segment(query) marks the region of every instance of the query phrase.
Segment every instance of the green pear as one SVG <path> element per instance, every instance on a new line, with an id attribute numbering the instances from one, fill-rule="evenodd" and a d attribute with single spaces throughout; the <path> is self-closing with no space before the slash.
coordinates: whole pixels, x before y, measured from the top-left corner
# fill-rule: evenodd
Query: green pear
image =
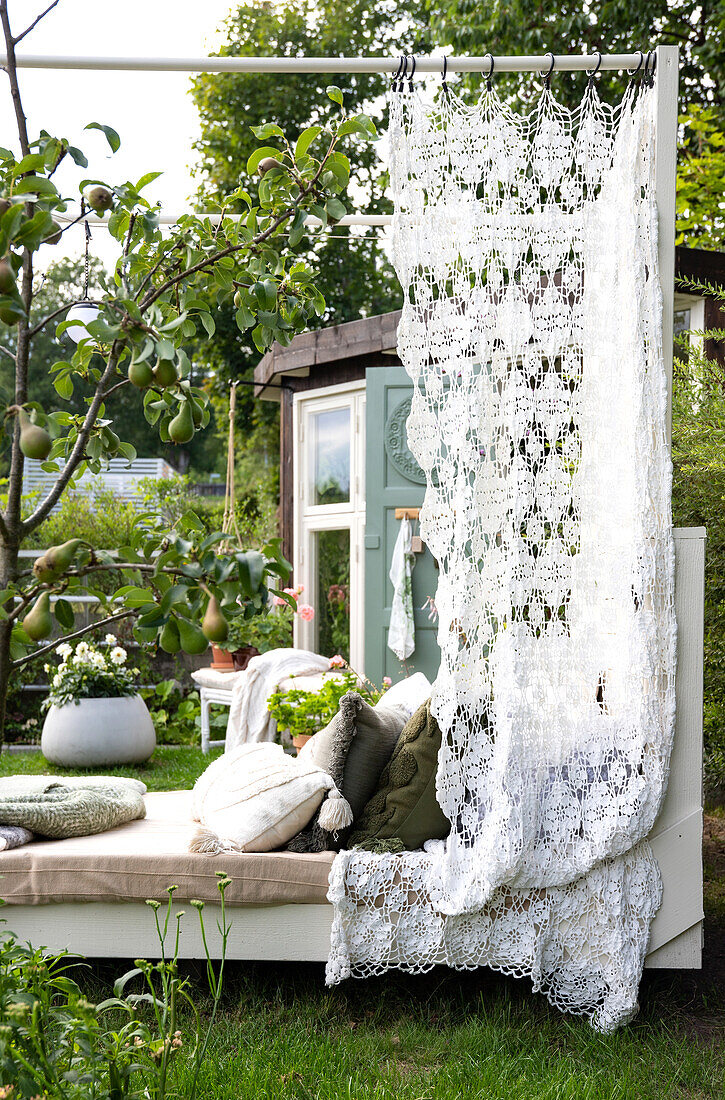
<path id="1" fill-rule="evenodd" d="M 144 389 L 150 386 L 154 380 L 154 373 L 152 367 L 146 360 L 142 362 L 131 362 L 127 372 L 129 381 L 136 387 L 140 389 Z"/>
<path id="2" fill-rule="evenodd" d="M 9 326 L 13 326 L 17 324 L 20 319 L 20 315 L 14 311 L 3 305 L 0 309 L 0 320 L 5 324 Z"/>
<path id="3" fill-rule="evenodd" d="M 159 638 L 159 646 L 166 652 L 170 654 L 174 654 L 178 652 L 181 646 L 178 627 L 175 619 L 172 616 L 162 628 Z"/>
<path id="4" fill-rule="evenodd" d="M 50 610 L 50 593 L 46 590 L 40 596 L 29 613 L 25 617 L 22 622 L 22 626 L 27 635 L 34 641 L 38 641 L 49 636 L 52 630 L 52 618 Z"/>
<path id="5" fill-rule="evenodd" d="M 192 413 L 188 401 L 183 401 L 178 413 L 171 421 L 168 426 L 168 431 L 170 439 L 177 444 L 185 444 L 191 441 L 194 435 L 194 426 Z"/>
<path id="6" fill-rule="evenodd" d="M 15 289 L 15 273 L 13 267 L 7 259 L 0 259 L 0 292 L 4 295 L 12 294 Z"/>
<path id="7" fill-rule="evenodd" d="M 186 619 L 180 618 L 178 621 L 179 636 L 181 649 L 188 654 L 202 654 L 208 647 L 208 641 L 203 632 L 200 628 Z"/>
<path id="8" fill-rule="evenodd" d="M 44 554 L 36 559 L 33 565 L 33 573 L 39 582 L 43 583 L 47 583 L 55 579 L 57 575 L 51 564 L 46 559 Z"/>
<path id="9" fill-rule="evenodd" d="M 113 204 L 113 197 L 112 193 L 109 189 L 102 186 L 95 186 L 86 196 L 87 201 L 96 214 L 101 216 L 111 208 Z"/>
<path id="10" fill-rule="evenodd" d="M 269 156 L 264 158 L 259 162 L 258 169 L 259 175 L 264 176 L 271 168 L 282 168 L 283 166 L 277 158 Z"/>
<path id="11" fill-rule="evenodd" d="M 53 571 L 54 577 L 58 577 L 68 570 L 72 562 L 76 552 L 82 540 L 75 538 L 59 545 L 51 547 L 45 551 L 43 557 L 46 566 Z"/>
<path id="12" fill-rule="evenodd" d="M 217 599 L 212 596 L 209 601 L 202 623 L 202 631 L 206 638 L 211 642 L 217 644 L 226 641 L 228 634 L 228 625 L 226 620 L 220 609 Z"/>
<path id="13" fill-rule="evenodd" d="M 62 234 L 62 230 L 60 225 L 54 220 L 52 222 L 52 228 L 48 236 L 45 237 L 43 242 L 51 245 L 56 245 L 61 242 Z"/>
<path id="14" fill-rule="evenodd" d="M 202 405 L 197 403 L 195 400 L 191 404 L 193 424 L 195 429 L 196 430 L 200 428 L 202 423 L 204 410 Z"/>
<path id="15" fill-rule="evenodd" d="M 178 380 L 178 376 L 175 364 L 173 360 L 160 358 L 157 362 L 154 372 L 154 378 L 156 385 L 162 388 L 167 388 L 174 385 Z"/>
<path id="16" fill-rule="evenodd" d="M 18 417 L 20 428 L 20 449 L 25 456 L 32 459 L 41 460 L 46 459 L 52 447 L 52 441 L 50 435 L 42 428 L 31 421 L 24 408 L 17 406 L 11 406 L 8 412 L 15 411 Z"/>

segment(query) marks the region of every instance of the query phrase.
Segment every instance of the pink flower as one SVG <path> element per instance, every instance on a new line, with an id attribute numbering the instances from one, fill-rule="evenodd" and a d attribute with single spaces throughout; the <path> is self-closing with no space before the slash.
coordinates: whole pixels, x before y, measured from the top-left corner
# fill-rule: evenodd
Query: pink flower
<path id="1" fill-rule="evenodd" d="M 301 618 L 305 621 L 313 621 L 315 614 L 314 608 L 307 604 L 300 604 L 298 607 L 298 612 Z"/>
<path id="2" fill-rule="evenodd" d="M 284 593 L 289 596 L 295 600 L 297 600 L 298 593 L 295 589 L 287 587 L 283 589 Z"/>
<path id="3" fill-rule="evenodd" d="M 343 668 L 346 664 L 345 660 L 340 654 L 332 656 L 329 663 L 331 668 Z"/>
<path id="4" fill-rule="evenodd" d="M 277 595 L 273 595 L 272 600 L 273 605 L 278 607 L 287 606 L 287 601 L 281 596 Z"/>
<path id="5" fill-rule="evenodd" d="M 303 584 L 299 584 L 295 587 L 294 591 L 295 595 L 300 595 L 304 590 L 304 586 Z"/>
<path id="6" fill-rule="evenodd" d="M 392 681 L 391 677 L 387 676 L 385 676 L 382 681 L 383 685 L 386 689 L 391 687 L 392 685 Z"/>

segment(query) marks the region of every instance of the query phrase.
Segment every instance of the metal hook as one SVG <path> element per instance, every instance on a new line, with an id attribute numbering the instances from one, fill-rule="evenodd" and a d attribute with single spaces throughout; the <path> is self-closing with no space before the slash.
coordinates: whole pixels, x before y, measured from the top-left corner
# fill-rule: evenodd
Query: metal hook
<path id="1" fill-rule="evenodd" d="M 408 79 L 408 83 L 409 91 L 413 92 L 413 78 L 415 73 L 416 65 L 416 60 L 414 55 L 410 55 L 411 63 L 411 71 Z"/>
<path id="2" fill-rule="evenodd" d="M 494 56 L 490 53 L 484 55 L 490 59 L 490 67 L 486 78 L 487 88 L 490 92 L 492 85 L 492 78 L 494 71 Z"/>
<path id="3" fill-rule="evenodd" d="M 637 67 L 633 70 L 627 70 L 627 74 L 633 79 L 639 72 L 643 65 L 644 61 L 644 55 L 643 51 L 639 50 L 639 62 Z"/>
<path id="4" fill-rule="evenodd" d="M 545 56 L 550 57 L 551 61 L 550 66 L 548 71 L 544 77 L 544 84 L 546 91 L 550 90 L 551 76 L 555 66 L 555 55 L 551 52 L 549 50 Z"/>
<path id="5" fill-rule="evenodd" d="M 598 55 L 598 59 L 596 67 L 592 70 L 586 70 L 587 74 L 589 78 L 589 84 L 592 84 L 596 75 L 597 74 L 602 63 L 602 53 L 599 51 L 597 51 Z"/>

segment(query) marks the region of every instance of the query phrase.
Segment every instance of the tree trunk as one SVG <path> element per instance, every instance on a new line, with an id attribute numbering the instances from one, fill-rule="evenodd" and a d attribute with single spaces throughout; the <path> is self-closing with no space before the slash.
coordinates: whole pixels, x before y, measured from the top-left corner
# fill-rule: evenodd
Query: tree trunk
<path id="1" fill-rule="evenodd" d="M 10 652 L 10 642 L 13 622 L 6 620 L 0 623 L 0 749 L 4 743 L 7 697 L 11 684 L 12 668 Z M 5 589 L 17 578 L 18 570 L 18 544 L 13 545 L 0 542 L 0 588 Z"/>

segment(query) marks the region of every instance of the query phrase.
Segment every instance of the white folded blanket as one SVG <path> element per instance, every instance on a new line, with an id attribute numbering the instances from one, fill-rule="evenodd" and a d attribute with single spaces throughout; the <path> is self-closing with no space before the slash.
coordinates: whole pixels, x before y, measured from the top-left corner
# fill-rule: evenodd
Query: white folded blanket
<path id="1" fill-rule="evenodd" d="M 236 676 L 232 691 L 232 700 L 227 725 L 225 754 L 243 744 L 261 742 L 274 741 L 276 726 L 267 709 L 267 700 L 289 676 L 301 676 L 329 670 L 329 659 L 309 651 L 291 648 L 274 650 L 251 659 L 244 675 Z"/>

